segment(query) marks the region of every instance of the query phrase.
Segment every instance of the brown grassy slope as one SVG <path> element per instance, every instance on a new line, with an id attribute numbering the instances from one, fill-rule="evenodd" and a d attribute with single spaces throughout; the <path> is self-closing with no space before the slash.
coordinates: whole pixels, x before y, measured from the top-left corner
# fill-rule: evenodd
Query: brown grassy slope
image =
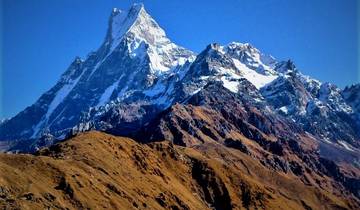
<path id="1" fill-rule="evenodd" d="M 273 171 L 266 168 L 249 156 L 237 150 L 227 148 L 217 143 L 206 143 L 195 148 L 186 148 L 172 145 L 168 142 L 163 142 L 147 144 L 140 144 L 128 138 L 116 137 L 98 132 L 85 133 L 47 149 L 41 151 L 38 156 L 15 154 L 0 154 L 0 208 L 11 209 L 42 209 L 49 207 L 56 209 L 83 209 L 87 208 L 94 209 L 198 209 L 309 209 L 356 209 L 356 202 L 337 197 L 321 189 L 305 185 L 294 176 Z"/>

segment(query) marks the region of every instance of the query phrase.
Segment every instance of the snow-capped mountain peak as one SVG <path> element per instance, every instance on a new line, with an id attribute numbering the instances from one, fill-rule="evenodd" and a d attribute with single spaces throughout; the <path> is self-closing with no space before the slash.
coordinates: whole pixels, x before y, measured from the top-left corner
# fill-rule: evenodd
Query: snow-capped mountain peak
<path id="1" fill-rule="evenodd" d="M 105 45 L 108 47 L 110 54 L 119 47 L 122 47 L 121 43 L 125 40 L 130 56 L 135 57 L 148 57 L 151 73 L 158 75 L 171 69 L 179 65 L 183 65 L 187 60 L 193 56 L 193 53 L 183 48 L 178 46 L 170 41 L 165 32 L 153 18 L 146 11 L 143 4 L 134 4 L 129 10 L 125 11 L 114 9 L 110 18 L 110 23 Z"/>
<path id="2" fill-rule="evenodd" d="M 39 138 L 46 130 L 57 136 L 61 136 L 64 129 L 69 129 L 77 123 L 83 112 L 87 112 L 90 107 L 102 106 L 115 99 L 121 101 L 130 97 L 136 98 L 138 93 L 152 88 L 159 78 L 163 78 L 174 73 L 182 73 L 182 65 L 194 59 L 195 54 L 171 42 L 164 31 L 146 11 L 142 4 L 135 4 L 128 10 L 124 11 L 114 8 L 110 16 L 106 37 L 99 49 L 91 53 L 83 60 L 77 57 L 71 64 L 54 87 L 41 96 L 37 102 L 12 120 L 23 119 L 23 123 L 19 123 L 16 129 L 23 130 L 19 133 L 13 132 L 6 132 L 10 123 L 1 128 L 6 130 L 0 132 L 3 139 Z M 56 134 L 52 131 L 61 131 Z M 164 100 L 168 98 L 164 96 Z"/>
<path id="3" fill-rule="evenodd" d="M 273 70 L 274 67 L 277 62 L 271 55 L 267 55 L 261 52 L 256 48 L 251 45 L 252 44 L 247 43 L 231 42 L 231 43 L 224 47 L 224 50 L 233 58 L 238 60 L 246 65 L 247 67 L 256 71 L 259 73 L 269 74 L 273 75 L 275 73 Z"/>
<path id="4" fill-rule="evenodd" d="M 128 11 L 124 11 L 114 8 L 110 18 L 110 23 L 108 32 L 107 41 L 110 41 L 111 48 L 116 48 L 123 37 L 127 35 L 131 34 L 137 38 L 141 38 L 142 40 L 146 40 L 149 44 L 154 44 L 155 40 L 154 37 L 161 38 L 166 37 L 165 33 L 155 21 L 151 17 L 145 10 L 143 4 L 134 4 Z"/>
<path id="5" fill-rule="evenodd" d="M 319 138 L 326 138 L 334 142 L 338 140 L 345 141 L 355 147 L 359 144 L 355 141 L 357 134 L 353 121 L 359 119 L 359 87 L 353 87 L 342 91 L 334 86 L 322 83 L 300 73 L 291 60 L 279 62 L 269 55 L 265 54 L 250 44 L 234 42 L 224 46 L 217 44 L 210 44 L 198 55 L 173 43 L 159 25 L 147 12 L 142 4 L 135 4 L 128 10 L 113 9 L 110 19 L 106 37 L 100 48 L 89 54 L 85 60 L 76 57 L 55 86 L 40 97 L 38 101 L 13 118 L 0 123 L 0 140 L 27 140 L 36 141 L 43 136 L 61 139 L 75 126 L 82 130 L 90 129 L 92 124 L 97 129 L 115 129 L 120 134 L 141 128 L 160 112 L 176 104 L 185 102 L 192 97 L 197 98 L 211 83 L 230 91 L 235 96 L 244 97 L 244 102 L 265 108 L 299 124 L 304 130 Z"/>

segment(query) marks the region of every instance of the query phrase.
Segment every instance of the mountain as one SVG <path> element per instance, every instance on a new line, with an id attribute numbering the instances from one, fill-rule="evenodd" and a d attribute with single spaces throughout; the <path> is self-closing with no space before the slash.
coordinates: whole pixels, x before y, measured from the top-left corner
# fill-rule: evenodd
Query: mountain
<path id="1" fill-rule="evenodd" d="M 5 209 L 93 209 L 101 208 L 116 209 L 219 209 L 223 210 L 234 209 L 356 209 L 360 207 L 355 199 L 341 191 L 341 189 L 332 187 L 333 181 L 327 177 L 316 177 L 317 182 L 321 182 L 322 188 L 315 188 L 312 183 L 305 184 L 294 175 L 275 171 L 262 165 L 252 157 L 236 149 L 230 148 L 215 142 L 207 142 L 194 148 L 177 146 L 167 141 L 145 144 L 141 144 L 129 138 L 117 137 L 97 132 L 89 132 L 39 151 L 35 155 L 5 154 L 0 154 L 0 177 L 5 178 L 0 180 L 0 208 Z"/>
<path id="2" fill-rule="evenodd" d="M 56 85 L 38 99 L 36 103 L 0 125 L 0 139 L 11 143 L 13 147 L 22 150 L 29 148 L 36 149 L 43 145 L 50 145 L 58 140 L 64 139 L 69 133 L 92 129 L 111 130 L 120 135 L 131 135 L 155 118 L 157 114 L 175 104 L 186 100 L 212 81 L 221 81 L 229 91 L 238 92 L 238 85 L 245 79 L 250 82 L 248 86 L 252 91 L 252 97 L 274 111 L 301 125 L 302 129 L 310 133 L 323 142 L 354 151 L 359 149 L 358 118 L 354 117 L 358 111 L 357 106 L 345 99 L 346 93 L 330 83 L 322 83 L 300 73 L 292 61 L 278 61 L 270 55 L 265 55 L 251 45 L 233 42 L 226 46 L 211 44 L 198 55 L 171 42 L 166 36 L 165 32 L 147 12 L 142 4 L 135 4 L 127 11 L 113 9 L 109 22 L 108 30 L 103 43 L 98 50 L 89 54 L 86 59 L 76 58 L 62 76 Z"/>
<path id="3" fill-rule="evenodd" d="M 353 117 L 358 120 L 358 124 L 359 124 L 360 114 L 359 116 L 360 110 L 360 84 L 356 84 L 358 85 L 353 85 L 345 88 L 341 93 L 343 97 L 346 102 L 353 110 Z"/>
<path id="4" fill-rule="evenodd" d="M 149 181 L 149 186 L 162 185 L 168 190 L 150 207 L 177 209 L 203 209 L 205 204 L 215 209 L 236 209 L 241 202 L 243 207 L 270 208 L 291 208 L 318 209 L 320 203 L 327 203 L 325 209 L 356 209 L 360 203 L 360 112 L 360 85 L 354 85 L 341 89 L 330 83 L 324 83 L 302 74 L 292 60 L 280 61 L 262 52 L 250 44 L 234 42 L 224 46 L 214 43 L 209 45 L 200 53 L 196 54 L 171 42 L 164 31 L 146 11 L 142 4 L 134 4 L 127 12 L 115 8 L 110 16 L 107 34 L 103 43 L 98 50 L 89 54 L 86 59 L 76 58 L 61 77 L 57 84 L 39 98 L 37 102 L 15 116 L 0 123 L 0 151 L 36 153 L 41 157 L 23 156 L 30 159 L 45 161 L 42 155 L 49 156 L 49 161 L 64 156 L 76 159 L 74 167 L 85 164 L 96 164 L 80 158 L 81 155 L 94 157 L 91 162 L 107 154 L 105 161 L 113 161 L 119 151 L 107 148 L 100 154 L 96 152 L 99 143 L 88 151 L 78 150 L 74 142 L 86 148 L 87 138 L 94 138 L 81 133 L 95 130 L 134 139 L 139 153 L 147 145 L 155 151 L 147 151 L 152 154 L 159 152 L 158 148 L 173 143 L 182 156 L 191 156 L 183 163 L 173 163 L 186 171 L 181 177 L 197 182 L 200 187 L 196 190 L 200 200 L 189 200 L 189 191 L 176 192 L 180 197 L 174 196 L 172 187 L 159 182 L 155 183 Z M 81 196 L 63 202 L 63 197 L 57 205 L 80 205 L 73 208 L 84 208 L 83 203 L 88 197 L 79 192 Z M 149 164 L 140 161 L 155 161 L 133 152 L 122 161 L 126 162 L 136 158 L 142 168 Z M 48 172 L 66 174 L 60 180 L 61 189 L 68 191 L 68 181 L 63 184 L 63 179 L 67 180 L 71 169 L 55 170 Z M 224 169 L 208 168 L 215 161 L 222 163 L 236 164 Z M 120 141 L 113 137 L 97 133 L 95 139 Z M 131 194 L 126 202 L 122 200 L 119 205 L 126 208 L 137 195 Z M 307 190 L 311 188 L 308 197 L 304 195 L 294 197 L 298 189 Z M 240 180 L 244 172 L 256 176 L 256 181 L 249 177 Z M 167 166 L 152 172 L 158 174 L 163 171 L 174 170 Z M 97 165 L 104 165 L 106 173 L 115 166 L 107 165 L 101 161 Z M 5 155 L 2 160 L 17 158 L 22 155 Z M 282 181 L 268 183 L 267 175 Z M 199 163 L 199 156 L 205 156 L 205 163 Z M 129 177 L 139 177 L 138 172 L 133 172 Z M 236 189 L 242 189 L 241 194 L 232 194 Z M 147 173 L 154 169 L 146 168 L 141 169 Z M 164 178 L 164 183 L 177 185 Z M 98 179 L 105 179 L 101 173 L 97 174 Z M 254 186 L 255 191 L 247 189 L 248 185 Z M 48 180 L 52 185 L 56 184 L 54 180 Z M 123 185 L 122 179 L 115 182 Z M 191 185 L 187 185 L 186 190 L 191 189 Z M 274 196 L 276 190 L 280 197 Z M 67 151 L 57 150 L 64 147 Z M 78 140 L 66 140 L 73 137 Z M 121 141 L 130 141 L 121 137 Z M 249 169 L 250 165 L 258 167 Z M 75 188 L 71 186 L 72 195 Z M 216 202 L 221 199 L 223 204 Z"/>
<path id="5" fill-rule="evenodd" d="M 77 57 L 61 77 L 57 84 L 44 94 L 31 106 L 0 126 L 0 140 L 12 140 L 37 139 L 45 133 L 50 133 L 58 138 L 63 138 L 63 134 L 78 123 L 82 112 L 88 111 L 89 107 L 97 107 L 105 104 L 111 100 L 125 98 L 131 93 L 148 89 L 153 86 L 154 82 L 164 76 L 176 71 L 181 71 L 186 62 L 194 57 L 193 53 L 172 43 L 166 36 L 164 31 L 158 25 L 146 12 L 142 4 L 136 4 L 127 11 L 114 9 L 109 20 L 109 26 L 105 40 L 98 50 L 89 54 L 85 61 Z M 150 91 L 143 93 L 149 95 L 154 94 Z"/>

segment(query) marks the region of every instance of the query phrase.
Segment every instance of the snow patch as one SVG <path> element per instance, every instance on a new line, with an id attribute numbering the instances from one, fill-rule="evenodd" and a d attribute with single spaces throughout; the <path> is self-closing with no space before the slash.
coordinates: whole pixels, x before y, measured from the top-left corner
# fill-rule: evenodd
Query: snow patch
<path id="1" fill-rule="evenodd" d="M 117 88 L 120 81 L 123 76 L 119 79 L 119 80 L 114 83 L 106 89 L 99 99 L 99 101 L 97 105 L 95 106 L 101 106 L 108 102 L 114 90 Z"/>
<path id="2" fill-rule="evenodd" d="M 39 123 L 32 127 L 33 131 L 33 133 L 31 137 L 29 138 L 31 139 L 36 138 L 36 137 L 44 123 L 45 123 L 45 121 L 43 118 Z"/>
<path id="3" fill-rule="evenodd" d="M 234 93 L 237 93 L 238 91 L 238 86 L 239 82 L 237 81 L 233 81 L 228 79 L 228 78 L 224 76 L 222 77 L 221 78 L 222 83 L 223 81 L 223 86 L 229 90 Z"/>
<path id="4" fill-rule="evenodd" d="M 154 86 L 147 90 L 143 91 L 144 94 L 150 97 L 153 97 L 162 93 L 164 93 L 164 92 L 166 88 L 166 87 L 163 83 L 159 82 L 154 85 Z"/>
<path id="5" fill-rule="evenodd" d="M 288 108 L 285 106 L 281 107 L 278 109 L 285 114 L 288 114 Z"/>
<path id="6" fill-rule="evenodd" d="M 253 84 L 257 89 L 259 89 L 270 83 L 275 80 L 278 76 L 276 75 L 264 75 L 257 72 L 256 71 L 249 68 L 238 60 L 237 59 L 233 59 L 235 65 L 237 69 L 241 72 L 243 77 Z"/>
<path id="7" fill-rule="evenodd" d="M 32 127 L 33 131 L 33 133 L 31 137 L 29 138 L 35 138 L 38 134 L 45 123 L 46 122 L 50 119 L 49 118 L 57 107 L 60 105 L 73 89 L 76 85 L 86 70 L 86 67 L 79 76 L 74 80 L 69 81 L 65 84 L 63 86 L 60 90 L 57 91 L 55 96 L 49 105 L 47 111 L 45 115 L 36 125 Z"/>
<path id="8" fill-rule="evenodd" d="M 47 114 L 46 112 L 45 118 L 48 119 L 56 108 L 59 106 L 72 90 L 78 82 L 81 77 L 82 77 L 83 73 L 78 77 L 78 78 L 72 81 L 70 81 L 61 88 L 56 94 L 56 95 L 48 107 Z M 84 71 L 82 72 L 85 72 L 85 68 Z"/>
<path id="9" fill-rule="evenodd" d="M 347 143 L 347 142 L 339 140 L 338 143 L 347 150 L 350 151 L 355 151 L 351 148 L 353 147 Z"/>
<path id="10" fill-rule="evenodd" d="M 202 88 L 199 88 L 195 90 L 191 93 L 191 95 L 195 95 L 196 94 L 202 90 Z"/>

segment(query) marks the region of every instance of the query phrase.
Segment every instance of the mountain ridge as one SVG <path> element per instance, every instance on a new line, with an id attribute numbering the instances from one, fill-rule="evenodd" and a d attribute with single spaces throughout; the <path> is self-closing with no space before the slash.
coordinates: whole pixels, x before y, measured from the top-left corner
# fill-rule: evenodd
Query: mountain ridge
<path id="1" fill-rule="evenodd" d="M 258 101 L 262 101 L 279 113 L 302 125 L 303 129 L 324 140 L 351 150 L 357 150 L 359 144 L 356 124 L 358 108 L 346 104 L 344 91 L 329 83 L 323 83 L 301 74 L 292 61 L 278 61 L 273 57 L 262 53 L 251 45 L 233 42 L 225 46 L 217 44 L 210 44 L 204 51 L 197 55 L 172 43 L 166 36 L 165 32 L 146 11 L 143 4 L 134 4 L 129 10 L 123 11 L 115 8 L 110 16 L 108 31 L 103 43 L 97 51 L 89 54 L 85 60 L 78 58 L 74 60 L 56 85 L 40 97 L 36 103 L 0 125 L 0 140 L 18 140 L 37 139 L 51 136 L 53 142 L 63 139 L 72 132 L 87 121 L 91 121 L 90 116 L 97 118 L 110 109 L 127 104 L 134 106 L 148 106 L 148 110 L 155 115 L 175 103 L 183 101 L 202 89 L 209 81 L 220 80 L 229 91 L 238 92 L 238 86 L 243 77 L 256 87 L 252 90 Z M 318 125 L 312 126 L 312 121 L 322 125 L 320 130 Z M 148 120 L 138 125 L 139 128 L 153 117 L 149 116 Z M 340 134 L 335 134 L 333 129 L 341 130 Z M 332 119 L 327 120 L 329 114 Z"/>
<path id="2" fill-rule="evenodd" d="M 53 163 L 65 171 L 52 170 L 46 171 L 56 177 L 48 182 L 56 191 L 49 189 L 58 200 L 43 201 L 48 198 L 35 189 L 35 193 L 23 195 L 17 194 L 6 188 L 6 199 L 15 200 L 15 205 L 22 205 L 23 201 L 11 197 L 30 199 L 38 205 L 62 205 L 82 208 L 88 205 L 108 205 L 87 201 L 90 195 L 83 195 L 69 176 L 73 172 L 56 160 L 68 157 L 73 160 L 68 162 L 76 171 L 79 163 L 82 167 L 97 165 L 96 178 L 113 179 L 124 188 L 122 180 L 109 174 L 106 160 L 96 161 L 105 156 L 111 164 L 121 151 L 113 148 L 129 147 L 121 143 L 133 145 L 126 150 L 128 155 L 124 160 L 132 174 L 123 176 L 145 177 L 149 182 L 149 186 L 163 186 L 165 190 L 157 195 L 149 192 L 151 199 L 143 199 L 138 203 L 139 195 L 130 188 L 131 195 L 121 191 L 113 184 L 104 186 L 97 183 L 101 194 L 111 196 L 111 191 L 127 199 L 114 198 L 115 206 L 138 207 L 144 203 L 155 208 L 192 209 L 188 206 L 218 209 L 255 208 L 286 208 L 279 203 L 289 202 L 287 208 L 319 208 L 322 201 L 330 209 L 344 208 L 355 209 L 359 206 L 360 190 L 360 84 L 341 89 L 332 84 L 320 81 L 302 74 L 291 60 L 279 61 L 247 43 L 232 42 L 224 46 L 216 43 L 209 44 L 202 52 L 196 54 L 171 42 L 165 32 L 147 12 L 142 4 L 135 4 L 128 11 L 114 9 L 109 19 L 107 34 L 98 50 L 91 53 L 84 59 L 76 57 L 56 84 L 33 104 L 12 118 L 0 123 L 0 152 L 37 154 L 37 156 L 18 154 L 0 156 L 0 166 L 9 171 L 17 169 L 7 163 L 8 159 L 14 163 L 19 159 Z M 186 169 L 182 174 L 191 184 L 186 189 L 163 185 L 171 183 L 161 170 L 172 173 L 167 161 Z M 164 147 L 182 154 L 175 161 L 161 158 Z M 148 173 L 159 175 L 162 181 L 155 183 L 149 181 Z M 264 173 L 292 189 L 286 189 L 273 183 Z M 238 176 L 247 173 L 259 178 L 255 181 L 248 177 L 240 180 Z M 298 188 L 308 191 L 312 196 L 299 196 Z M 192 186 L 196 186 L 196 192 L 199 196 L 190 198 Z M 215 159 L 219 164 L 226 163 L 220 170 L 212 164 Z M 10 187 L 22 188 L 9 180 L 6 185 Z M 279 186 L 284 193 L 273 197 Z M 181 189 L 178 197 L 169 192 Z M 251 162 L 259 171 L 247 165 L 247 161 Z M 98 155 L 96 147 L 106 150 Z M 31 173 L 36 173 L 31 168 L 24 167 Z M 186 156 L 186 162 L 177 162 Z M 160 170 L 158 164 L 166 164 Z M 235 193 L 235 189 L 241 189 L 241 193 Z M 92 179 L 84 175 L 84 180 Z"/>
<path id="3" fill-rule="evenodd" d="M 194 148 L 178 146 L 166 141 L 146 144 L 141 144 L 129 138 L 117 137 L 95 131 L 80 134 L 76 137 L 39 151 L 35 155 L 23 154 L 0 154 L 0 176 L 5 179 L 0 179 L 0 207 L 5 208 L 21 208 L 40 209 L 44 208 L 65 209 L 103 208 L 118 209 L 240 209 L 247 208 L 274 209 L 355 209 L 360 205 L 358 201 L 336 188 L 332 188 L 324 184 L 323 188 L 315 188 L 309 184 L 304 184 L 293 175 L 271 170 L 263 166 L 249 156 L 236 149 L 226 147 L 213 141 Z M 323 177 L 320 182 L 332 183 L 327 177 Z"/>

